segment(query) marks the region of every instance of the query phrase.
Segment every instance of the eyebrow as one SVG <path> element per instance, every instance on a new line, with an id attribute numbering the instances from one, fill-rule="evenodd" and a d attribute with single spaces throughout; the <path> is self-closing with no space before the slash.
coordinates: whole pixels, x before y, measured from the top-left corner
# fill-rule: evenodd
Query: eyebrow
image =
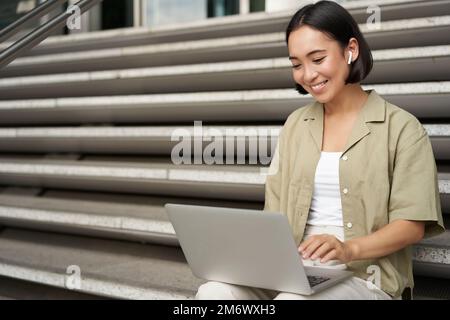
<path id="1" fill-rule="evenodd" d="M 306 56 L 309 56 L 315 53 L 321 52 L 325 52 L 327 50 L 323 49 L 318 49 L 314 50 L 308 53 Z M 289 56 L 289 60 L 296 59 L 298 60 L 298 58 L 294 56 Z"/>

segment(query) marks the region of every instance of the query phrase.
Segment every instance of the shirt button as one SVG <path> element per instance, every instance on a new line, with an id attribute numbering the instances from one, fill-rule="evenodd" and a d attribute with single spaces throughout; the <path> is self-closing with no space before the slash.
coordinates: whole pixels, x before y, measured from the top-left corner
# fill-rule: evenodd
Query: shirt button
<path id="1" fill-rule="evenodd" d="M 347 228 L 350 228 L 348 229 L 352 228 L 352 223 L 350 222 L 347 223 Z"/>
<path id="2" fill-rule="evenodd" d="M 343 191 L 344 194 L 347 194 L 348 193 L 348 189 L 346 188 L 344 188 Z"/>
<path id="3" fill-rule="evenodd" d="M 347 155 L 345 155 L 341 158 L 345 161 L 349 160 L 348 159 Z"/>

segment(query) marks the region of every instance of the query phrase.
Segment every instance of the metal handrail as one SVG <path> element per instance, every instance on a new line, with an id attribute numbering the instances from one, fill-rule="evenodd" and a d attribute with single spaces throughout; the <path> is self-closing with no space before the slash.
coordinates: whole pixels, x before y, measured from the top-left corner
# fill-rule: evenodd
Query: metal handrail
<path id="1" fill-rule="evenodd" d="M 29 50 L 38 44 L 46 38 L 56 29 L 66 24 L 67 20 L 71 17 L 74 12 L 73 10 L 69 10 L 53 18 L 38 28 L 23 37 L 5 49 L 0 54 L 0 69 L 7 65 L 26 50 Z M 102 1 L 103 0 L 81 0 L 73 6 L 79 8 L 81 14 Z"/>
<path id="2" fill-rule="evenodd" d="M 68 0 L 47 0 L 14 22 L 4 28 L 0 30 L 0 42 L 2 42 L 9 38 L 13 35 L 17 33 L 22 28 L 24 24 L 39 18 L 52 11 L 57 5 L 61 5 Z"/>

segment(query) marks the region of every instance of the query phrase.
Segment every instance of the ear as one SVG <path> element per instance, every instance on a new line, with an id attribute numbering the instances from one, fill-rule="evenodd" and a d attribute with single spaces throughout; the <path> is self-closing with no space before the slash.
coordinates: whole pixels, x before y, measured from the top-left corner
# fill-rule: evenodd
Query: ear
<path id="1" fill-rule="evenodd" d="M 358 58 L 359 54 L 359 46 L 358 42 L 356 38 L 351 38 L 349 41 L 346 51 L 346 58 L 348 62 L 349 56 L 349 52 L 353 53 L 352 54 L 352 60 L 353 62 Z"/>

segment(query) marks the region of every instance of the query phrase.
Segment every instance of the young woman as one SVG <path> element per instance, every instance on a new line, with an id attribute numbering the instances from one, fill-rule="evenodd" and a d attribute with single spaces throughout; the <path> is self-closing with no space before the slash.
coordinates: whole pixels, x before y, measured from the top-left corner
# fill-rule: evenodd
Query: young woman
<path id="1" fill-rule="evenodd" d="M 370 72 L 373 64 L 370 49 L 352 16 L 342 6 L 330 1 L 321 1 L 302 8 L 293 16 L 286 30 L 286 40 L 297 90 L 301 94 L 310 94 L 316 101 L 293 112 L 284 124 L 270 170 L 276 173 L 267 177 L 264 210 L 286 214 L 305 265 L 347 269 L 355 272 L 353 277 L 313 296 L 307 296 L 209 281 L 200 287 L 196 297 L 202 299 L 397 299 L 414 286 L 412 268 L 412 245 L 422 239 L 444 231 L 439 194 L 436 165 L 428 135 L 418 120 L 408 112 L 386 101 L 373 90 L 362 90 L 360 83 Z"/>

